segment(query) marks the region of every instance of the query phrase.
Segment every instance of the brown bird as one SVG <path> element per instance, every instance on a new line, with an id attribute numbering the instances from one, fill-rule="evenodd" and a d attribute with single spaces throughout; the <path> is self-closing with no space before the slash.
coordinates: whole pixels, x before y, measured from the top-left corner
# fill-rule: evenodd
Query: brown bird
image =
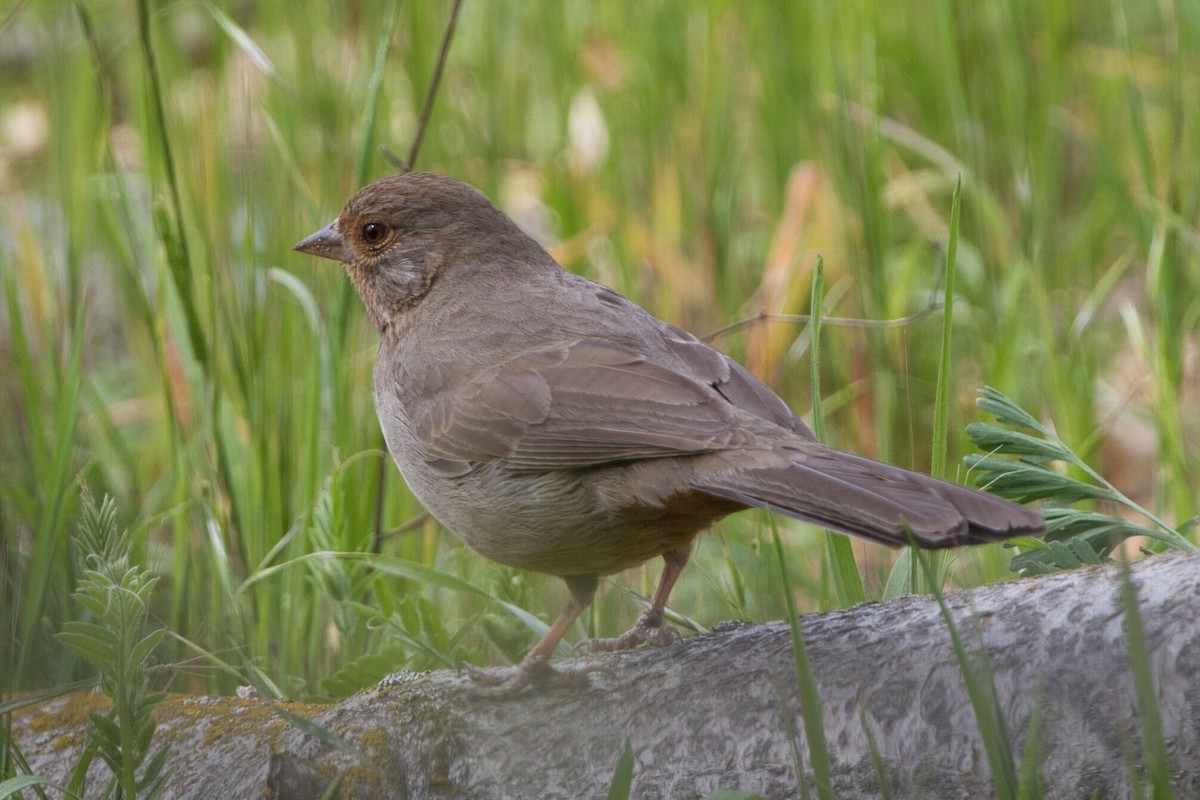
<path id="1" fill-rule="evenodd" d="M 554 675 L 547 662 L 566 632 L 592 599 L 600 578 L 662 555 L 666 565 L 653 601 L 632 630 L 612 640 L 593 640 L 590 650 L 608 650 L 668 642 L 674 634 L 663 626 L 664 607 L 696 536 L 716 520 L 747 507 L 763 508 L 890 546 L 907 545 L 909 534 L 924 548 L 942 548 L 999 540 L 1044 529 L 1038 513 L 994 496 L 823 446 L 783 401 L 739 364 L 679 328 L 661 321 L 617 292 L 567 271 L 475 188 L 443 175 L 414 173 L 380 179 L 356 193 L 336 220 L 297 244 L 296 250 L 342 262 L 381 336 L 374 373 L 374 403 L 390 451 L 411 490 L 432 515 L 473 549 L 496 562 L 563 577 L 572 599 L 517 669 L 504 677 L 499 692 L 515 691 Z"/>

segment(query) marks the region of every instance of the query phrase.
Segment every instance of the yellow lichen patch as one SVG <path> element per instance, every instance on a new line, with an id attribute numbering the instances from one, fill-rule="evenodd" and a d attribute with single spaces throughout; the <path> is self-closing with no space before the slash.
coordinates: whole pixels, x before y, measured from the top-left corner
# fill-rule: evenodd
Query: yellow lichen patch
<path id="1" fill-rule="evenodd" d="M 390 738 L 387 732 L 382 729 L 370 729 L 362 732 L 358 739 L 358 745 L 361 751 L 368 755 L 372 761 L 382 761 L 386 758 L 388 745 Z"/>
<path id="2" fill-rule="evenodd" d="M 82 735 L 78 733 L 64 734 L 55 737 L 52 743 L 52 748 L 56 751 L 60 752 L 68 748 L 81 745 L 83 741 Z"/>
<path id="3" fill-rule="evenodd" d="M 39 704 L 15 712 L 13 721 L 19 721 L 23 714 L 29 714 L 28 729 L 34 732 L 59 731 L 85 725 L 89 713 L 107 711 L 112 705 L 106 696 L 93 693 L 75 692 L 63 696 L 49 703 Z"/>

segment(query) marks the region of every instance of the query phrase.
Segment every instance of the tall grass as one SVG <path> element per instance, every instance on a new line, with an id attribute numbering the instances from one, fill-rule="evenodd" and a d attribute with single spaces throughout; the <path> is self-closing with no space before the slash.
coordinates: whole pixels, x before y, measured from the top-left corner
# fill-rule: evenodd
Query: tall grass
<path id="1" fill-rule="evenodd" d="M 547 617 L 563 598 L 556 581 L 483 563 L 430 522 L 388 535 L 420 512 L 383 453 L 369 393 L 375 336 L 339 270 L 291 252 L 290 245 L 332 217 L 360 182 L 395 170 L 381 148 L 408 152 L 450 4 L 378 2 L 355 8 L 316 3 L 138 5 L 83 0 L 20 5 L 0 29 L 0 388 L 7 413 L 0 415 L 0 692 L 63 683 L 87 671 L 52 635 L 71 617 L 80 482 L 115 498 L 140 559 L 159 575 L 152 613 L 175 634 L 157 655 L 177 667 L 170 688 L 221 692 L 248 681 L 289 694 L 322 693 L 325 679 L 370 653 L 364 672 L 510 658 L 530 644 L 538 626 L 509 607 Z M 1142 504 L 1177 522 L 1196 514 L 1198 265 L 1197 90 L 1200 19 L 1185 2 L 979 1 L 966 10 L 953 4 L 684 2 L 532 3 L 466 2 L 418 164 L 472 181 L 547 241 L 566 266 L 617 287 L 663 317 L 702 333 L 755 314 L 806 311 L 816 256 L 824 258 L 827 316 L 895 320 L 922 309 L 940 288 L 955 180 L 962 178 L 947 416 L 949 476 L 970 447 L 963 433 L 978 386 L 992 384 L 1048 421 L 1087 458 L 1117 445 L 1105 385 L 1161 434 L 1145 469 L 1162 477 Z M 717 340 L 803 411 L 818 384 L 829 442 L 906 466 L 929 469 L 942 327 L 936 313 L 897 328 L 822 327 L 819 384 L 808 375 L 809 341 L 800 327 L 765 322 Z M 769 530 L 751 515 L 725 522 L 703 541 L 673 604 L 703 625 L 729 616 L 778 619 L 786 610 Z M 838 604 L 819 533 L 781 520 L 782 544 L 801 611 Z M 614 634 L 632 621 L 659 568 L 652 565 L 606 584 L 583 627 Z M 1007 552 L 994 546 L 953 558 L 951 579 L 970 584 L 1006 576 Z M 880 596 L 889 569 L 886 553 L 854 547 L 867 595 Z"/>

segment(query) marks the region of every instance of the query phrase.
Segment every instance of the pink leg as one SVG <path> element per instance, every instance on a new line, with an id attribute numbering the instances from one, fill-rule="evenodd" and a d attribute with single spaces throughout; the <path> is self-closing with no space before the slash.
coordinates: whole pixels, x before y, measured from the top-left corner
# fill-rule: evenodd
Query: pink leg
<path id="1" fill-rule="evenodd" d="M 468 671 L 477 684 L 473 691 L 476 696 L 498 698 L 511 697 L 527 687 L 555 682 L 571 685 L 586 685 L 588 670 L 567 671 L 551 669 L 549 662 L 560 641 L 590 603 L 597 587 L 598 578 L 593 576 L 570 576 L 565 578 L 571 593 L 571 599 L 542 638 L 517 666 L 498 672 L 490 672 L 474 667 L 467 667 Z"/>
<path id="2" fill-rule="evenodd" d="M 674 551 L 663 554 L 665 564 L 663 572 L 651 604 L 642 614 L 632 629 L 618 637 L 606 639 L 592 639 L 581 643 L 580 649 L 585 652 L 608 652 L 629 649 L 645 643 L 654 646 L 663 646 L 672 642 L 677 636 L 674 630 L 663 626 L 665 608 L 670 594 L 677 580 L 688 561 L 688 551 Z"/>

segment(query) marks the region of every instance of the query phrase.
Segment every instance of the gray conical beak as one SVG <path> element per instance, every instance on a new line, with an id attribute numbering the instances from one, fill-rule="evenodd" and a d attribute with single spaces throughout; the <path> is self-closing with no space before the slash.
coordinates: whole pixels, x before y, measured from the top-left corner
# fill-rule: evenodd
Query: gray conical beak
<path id="1" fill-rule="evenodd" d="M 296 244 L 293 249 L 297 251 L 346 263 L 352 261 L 352 255 L 343 238 L 336 226 L 336 219 L 327 225 Z"/>

